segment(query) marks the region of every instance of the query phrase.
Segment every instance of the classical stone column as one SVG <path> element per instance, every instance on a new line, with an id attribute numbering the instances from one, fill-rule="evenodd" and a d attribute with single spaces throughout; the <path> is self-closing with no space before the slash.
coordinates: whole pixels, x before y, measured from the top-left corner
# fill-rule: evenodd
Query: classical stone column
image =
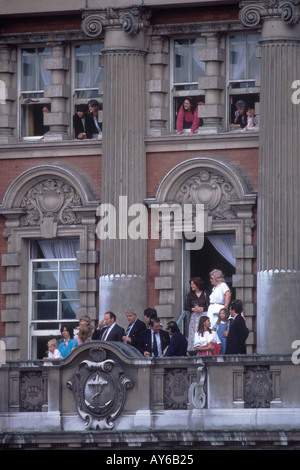
<path id="1" fill-rule="evenodd" d="M 146 193 L 145 148 L 144 144 L 146 108 L 145 103 L 145 71 L 144 28 L 147 23 L 142 11 L 137 7 L 130 10 L 109 9 L 104 12 L 88 12 L 84 15 L 83 28 L 88 35 L 98 36 L 104 29 L 105 35 L 103 54 L 104 58 L 103 108 L 102 161 L 101 186 L 101 203 L 98 214 L 103 221 L 107 215 L 106 235 L 97 231 L 100 241 L 100 278 L 99 289 L 100 319 L 108 309 L 116 313 L 119 323 L 127 323 L 124 313 L 128 309 L 133 309 L 142 317 L 147 302 L 146 257 L 146 240 L 138 236 L 135 240 L 129 230 L 129 224 L 138 216 L 132 204 L 143 204 Z"/>
<path id="2" fill-rule="evenodd" d="M 246 26 L 254 27 L 262 23 L 261 50 L 261 99 L 260 152 L 259 177 L 257 283 L 257 353 L 291 353 L 293 340 L 300 339 L 299 307 L 300 303 L 300 164 L 299 154 L 300 142 L 299 132 L 300 114 L 300 105 L 292 104 L 292 82 L 300 79 L 300 41 L 299 8 L 296 1 L 267 1 L 245 2 L 241 3 L 240 19 Z"/>

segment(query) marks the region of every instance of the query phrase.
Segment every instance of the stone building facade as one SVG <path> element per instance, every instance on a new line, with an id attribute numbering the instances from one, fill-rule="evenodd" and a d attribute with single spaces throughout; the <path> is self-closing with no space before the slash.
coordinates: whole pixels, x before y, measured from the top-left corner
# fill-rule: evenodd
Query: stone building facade
<path id="1" fill-rule="evenodd" d="M 290 353 L 292 340 L 297 338 L 298 275 L 298 130 L 299 107 L 292 102 L 292 83 L 299 78 L 299 6 L 293 1 L 200 2 L 190 1 L 188 7 L 179 1 L 169 2 L 144 1 L 142 7 L 123 0 L 111 6 L 110 2 L 91 0 L 75 8 L 72 1 L 37 4 L 28 0 L 19 5 L 5 4 L 0 15 L 0 62 L 1 106 L 0 125 L 1 171 L 0 175 L 1 273 L 1 334 L 9 360 L 40 358 L 49 335 L 57 334 L 64 321 L 74 324 L 86 313 L 96 322 L 108 310 L 114 311 L 121 325 L 126 326 L 125 310 L 134 309 L 142 319 L 146 306 L 156 308 L 164 326 L 169 319 L 181 319 L 191 276 L 200 275 L 207 278 L 209 271 L 217 266 L 223 270 L 235 298 L 242 299 L 250 333 L 247 347 L 249 353 Z M 167 224 L 170 236 L 150 236 L 151 223 L 146 237 L 134 204 L 143 206 L 149 219 L 156 207 L 186 204 L 203 207 L 204 247 L 198 250 L 188 249 L 189 235 L 195 231 L 195 218 L 191 218 L 186 234 L 169 211 L 156 223 Z M 98 116 L 102 132 L 93 139 L 75 140 L 72 117 L 77 106 L 96 98 L 100 104 Z M 203 125 L 192 135 L 176 133 L 176 117 L 182 101 L 189 95 L 205 104 L 196 106 Z M 260 127 L 250 130 L 232 128 L 237 101 L 243 99 L 260 114 Z M 99 236 L 102 217 L 117 236 Z M 282 322 L 282 313 L 286 308 L 288 298 L 291 314 Z M 121 230 L 132 224 L 136 238 Z M 50 105 L 50 113 L 42 114 L 42 107 Z"/>

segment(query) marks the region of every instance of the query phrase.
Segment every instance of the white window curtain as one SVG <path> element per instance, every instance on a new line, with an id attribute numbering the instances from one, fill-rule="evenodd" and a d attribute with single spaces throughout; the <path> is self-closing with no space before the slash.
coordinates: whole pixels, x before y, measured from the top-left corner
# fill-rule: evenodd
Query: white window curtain
<path id="1" fill-rule="evenodd" d="M 233 234 L 214 234 L 212 235 L 208 235 L 207 237 L 210 242 L 219 253 L 234 267 L 236 267 L 236 260 L 232 255 L 232 248 L 235 243 L 235 235 Z"/>
<path id="2" fill-rule="evenodd" d="M 57 240 L 53 241 L 43 240 L 38 242 L 40 248 L 46 260 L 47 259 L 67 259 L 76 258 L 76 253 L 79 249 L 79 240 Z M 61 271 L 61 276 L 59 289 L 63 291 L 66 298 L 68 298 L 71 307 L 74 313 L 79 306 L 79 302 L 73 298 L 73 293 L 67 291 L 76 289 L 76 281 L 78 278 L 78 271 L 74 271 L 74 263 L 72 262 L 64 261 Z M 48 263 L 51 267 L 51 262 Z"/>

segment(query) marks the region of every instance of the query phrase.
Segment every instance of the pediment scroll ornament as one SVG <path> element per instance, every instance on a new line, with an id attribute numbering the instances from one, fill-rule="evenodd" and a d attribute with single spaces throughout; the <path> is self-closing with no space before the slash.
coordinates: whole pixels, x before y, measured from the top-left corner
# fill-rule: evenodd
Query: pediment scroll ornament
<path id="1" fill-rule="evenodd" d="M 127 389 L 133 388 L 133 381 L 124 374 L 119 364 L 114 360 L 107 357 L 107 352 L 101 348 L 92 348 L 89 353 L 89 357 L 80 363 L 77 370 L 67 383 L 67 387 L 74 392 L 73 393 L 77 409 L 79 415 L 85 423 L 85 428 L 89 430 L 110 430 L 114 428 L 114 422 L 121 412 L 124 406 Z"/>
<path id="2" fill-rule="evenodd" d="M 232 219 L 236 218 L 235 211 L 232 202 L 237 201 L 239 198 L 232 184 L 224 178 L 224 176 L 205 170 L 201 170 L 201 171 L 189 177 L 181 186 L 178 190 L 174 199 L 182 204 L 203 204 L 205 209 L 213 218 L 217 220 Z"/>
<path id="3" fill-rule="evenodd" d="M 75 208 L 82 206 L 82 202 L 80 196 L 72 186 L 63 180 L 57 179 L 48 179 L 39 182 L 29 189 L 23 198 L 20 206 L 26 210 L 26 214 L 20 217 L 20 222 L 22 226 L 37 226 L 41 225 L 45 219 L 52 219 L 57 225 L 67 225 L 80 224 L 81 220 L 76 216 Z"/>

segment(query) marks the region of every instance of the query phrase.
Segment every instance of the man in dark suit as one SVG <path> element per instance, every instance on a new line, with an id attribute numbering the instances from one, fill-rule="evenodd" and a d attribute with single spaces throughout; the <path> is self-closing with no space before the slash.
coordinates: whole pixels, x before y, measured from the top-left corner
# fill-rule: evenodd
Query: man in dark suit
<path id="1" fill-rule="evenodd" d="M 138 348 L 142 354 L 146 357 L 152 356 L 153 357 L 159 357 L 163 356 L 164 351 L 166 347 L 170 344 L 170 338 L 169 334 L 165 331 L 161 329 L 160 320 L 159 318 L 152 318 L 149 323 L 150 328 L 145 330 L 142 335 Z"/>
<path id="2" fill-rule="evenodd" d="M 123 328 L 116 324 L 116 315 L 112 312 L 109 311 L 104 314 L 104 319 L 99 323 L 98 327 L 94 332 L 92 336 L 92 340 L 111 341 L 115 341 L 122 342 L 122 338 L 125 332 Z"/>
<path id="3" fill-rule="evenodd" d="M 128 322 L 128 327 L 123 337 L 123 341 L 130 345 L 136 347 L 134 348 L 138 348 L 139 340 L 140 342 L 140 337 L 143 331 L 147 329 L 145 323 L 138 319 L 136 313 L 128 311 L 127 313 L 126 311 L 126 315 Z"/>
<path id="4" fill-rule="evenodd" d="M 175 321 L 169 321 L 166 329 L 169 334 L 171 337 L 170 343 L 164 356 L 167 357 L 182 356 L 186 356 L 187 354 L 187 350 L 188 342 L 186 337 L 181 333 L 177 324 Z"/>
<path id="5" fill-rule="evenodd" d="M 230 308 L 230 313 L 232 318 L 230 322 L 229 332 L 227 337 L 225 354 L 246 354 L 246 348 L 245 343 L 248 336 L 249 332 L 244 319 L 241 315 L 243 309 L 243 305 L 241 301 L 236 300 L 231 303 Z"/>

